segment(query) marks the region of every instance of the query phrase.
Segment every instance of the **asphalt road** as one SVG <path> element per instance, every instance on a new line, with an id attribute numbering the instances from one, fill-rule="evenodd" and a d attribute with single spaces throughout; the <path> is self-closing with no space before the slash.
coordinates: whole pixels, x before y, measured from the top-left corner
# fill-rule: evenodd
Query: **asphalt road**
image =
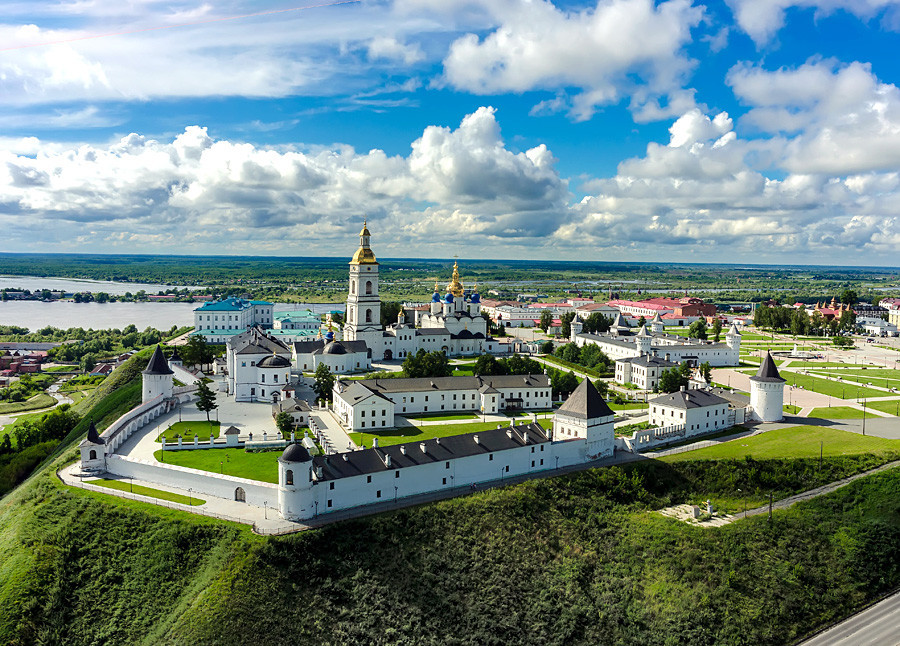
<path id="1" fill-rule="evenodd" d="M 897 646 L 900 642 L 900 593 L 896 593 L 879 603 L 802 643 L 798 646 Z"/>

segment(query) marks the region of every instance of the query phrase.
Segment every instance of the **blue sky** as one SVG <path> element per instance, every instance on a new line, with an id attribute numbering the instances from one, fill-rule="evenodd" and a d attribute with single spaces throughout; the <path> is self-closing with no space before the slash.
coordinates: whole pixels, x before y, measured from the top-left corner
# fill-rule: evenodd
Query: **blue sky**
<path id="1" fill-rule="evenodd" d="M 900 2 L 884 0 L 730 0 L 726 2 L 615 0 L 564 3 L 545 0 L 403 0 L 342 3 L 84 0 L 56 3 L 0 2 L 0 92 L 0 250 L 279 255 L 350 255 L 361 218 L 368 216 L 376 250 L 382 256 L 790 263 L 896 266 L 900 239 L 900 56 Z"/>

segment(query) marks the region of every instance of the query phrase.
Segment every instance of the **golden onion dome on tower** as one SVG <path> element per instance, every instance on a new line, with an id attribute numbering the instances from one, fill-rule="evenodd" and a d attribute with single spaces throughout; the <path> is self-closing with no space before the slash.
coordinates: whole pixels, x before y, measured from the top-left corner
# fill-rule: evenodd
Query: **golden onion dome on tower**
<path id="1" fill-rule="evenodd" d="M 364 225 L 359 235 L 360 239 L 360 246 L 354 254 L 349 264 L 354 265 L 377 265 L 378 263 L 374 254 L 370 248 L 369 243 L 371 235 L 367 227 L 367 221 L 364 219 Z"/>
<path id="2" fill-rule="evenodd" d="M 454 262 L 452 277 L 450 282 L 448 283 L 447 288 L 448 292 L 452 293 L 456 297 L 462 297 L 464 293 L 463 285 L 460 279 L 458 268 L 458 263 Z"/>

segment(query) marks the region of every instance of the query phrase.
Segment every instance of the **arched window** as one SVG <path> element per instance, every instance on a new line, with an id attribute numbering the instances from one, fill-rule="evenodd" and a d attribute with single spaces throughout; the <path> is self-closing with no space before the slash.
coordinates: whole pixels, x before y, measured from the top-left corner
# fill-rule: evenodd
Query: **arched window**
<path id="1" fill-rule="evenodd" d="M 287 470 L 285 476 L 285 484 L 289 486 L 294 484 L 293 477 L 293 471 L 291 470 Z"/>
<path id="2" fill-rule="evenodd" d="M 365 293 L 368 295 L 372 294 L 372 281 L 368 281 L 367 280 L 366 285 Z"/>
<path id="3" fill-rule="evenodd" d="M 242 502 L 246 502 L 246 495 L 244 489 L 238 486 L 235 490 L 235 501 Z"/>
<path id="4" fill-rule="evenodd" d="M 90 460 L 94 460 L 98 457 L 97 456 L 96 450 L 90 450 L 89 454 L 89 458 Z"/>
<path id="5" fill-rule="evenodd" d="M 371 323 L 372 321 L 372 311 L 369 309 L 366 310 L 365 321 L 367 323 Z"/>

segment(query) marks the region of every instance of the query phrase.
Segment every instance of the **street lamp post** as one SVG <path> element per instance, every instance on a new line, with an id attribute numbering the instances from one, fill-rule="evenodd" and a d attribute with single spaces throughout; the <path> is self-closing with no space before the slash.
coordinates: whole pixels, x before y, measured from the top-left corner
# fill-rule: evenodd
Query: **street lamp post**
<path id="1" fill-rule="evenodd" d="M 192 489 L 190 488 L 188 489 L 189 495 L 189 506 L 192 506 Z"/>
<path id="2" fill-rule="evenodd" d="M 267 501 L 264 501 L 264 519 L 267 520 Z"/>

